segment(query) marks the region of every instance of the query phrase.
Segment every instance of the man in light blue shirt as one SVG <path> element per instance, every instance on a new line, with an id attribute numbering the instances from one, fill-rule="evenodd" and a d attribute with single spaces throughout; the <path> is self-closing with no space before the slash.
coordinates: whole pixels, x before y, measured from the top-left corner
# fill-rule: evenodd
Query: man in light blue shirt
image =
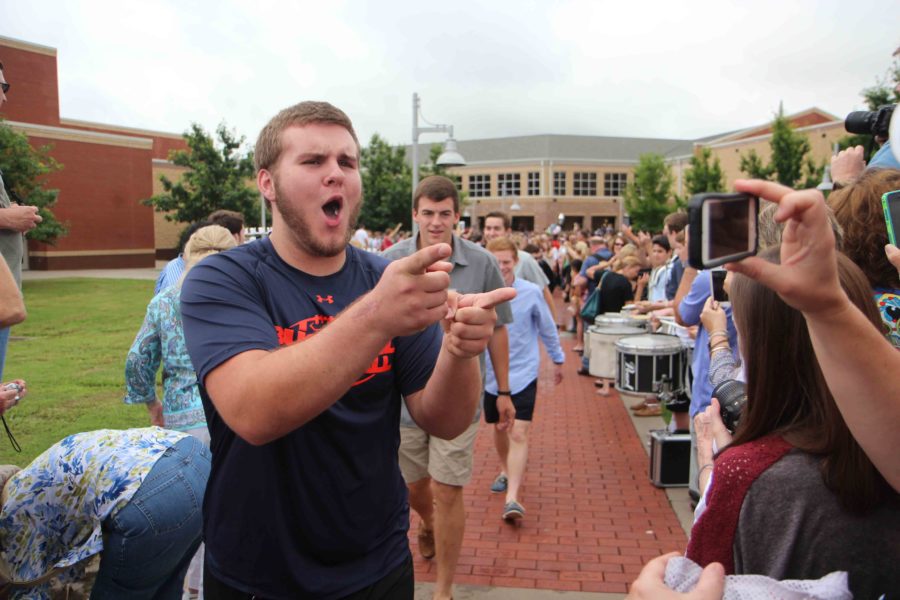
<path id="1" fill-rule="evenodd" d="M 497 401 L 499 395 L 511 394 L 516 413 L 514 426 L 509 430 L 494 426 L 494 438 L 501 465 L 501 472 L 491 489 L 497 493 L 506 492 L 503 516 L 505 520 L 515 521 L 524 518 L 525 510 L 518 497 L 525 470 L 528 450 L 527 435 L 535 404 L 540 361 L 538 339 L 542 341 L 547 352 L 555 364 L 554 375 L 555 384 L 559 384 L 563 377 L 561 366 L 565 360 L 554 319 L 547 307 L 540 288 L 535 284 L 516 277 L 515 272 L 518 255 L 516 245 L 506 237 L 491 240 L 486 247 L 497 259 L 505 285 L 516 288 L 517 296 L 511 303 L 514 322 L 507 325 L 509 337 L 508 389 L 500 389 L 489 357 L 485 384 L 484 409 L 486 422 L 497 424 L 499 420 Z"/>

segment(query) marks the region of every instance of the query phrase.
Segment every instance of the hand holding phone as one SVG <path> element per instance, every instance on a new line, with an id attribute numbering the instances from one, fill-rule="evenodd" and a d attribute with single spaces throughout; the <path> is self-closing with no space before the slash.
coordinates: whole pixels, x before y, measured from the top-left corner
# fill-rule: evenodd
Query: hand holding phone
<path id="1" fill-rule="evenodd" d="M 882 197 L 882 202 L 887 232 L 890 243 L 896 246 L 898 238 L 900 240 L 900 190 L 885 193 Z"/>

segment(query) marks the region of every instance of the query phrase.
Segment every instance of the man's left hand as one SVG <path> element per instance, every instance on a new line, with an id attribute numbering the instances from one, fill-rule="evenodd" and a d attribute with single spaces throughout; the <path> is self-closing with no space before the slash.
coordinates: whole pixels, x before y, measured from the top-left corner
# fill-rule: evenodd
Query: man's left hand
<path id="1" fill-rule="evenodd" d="M 501 395 L 497 397 L 497 408 L 499 416 L 499 419 L 497 423 L 497 429 L 500 431 L 511 431 L 514 425 L 516 412 L 511 397 L 506 395 Z"/>
<path id="2" fill-rule="evenodd" d="M 515 288 L 507 287 L 493 290 L 487 293 L 458 295 L 455 299 L 455 311 L 452 307 L 453 299 L 448 299 L 451 309 L 442 323 L 444 331 L 446 348 L 455 357 L 465 359 L 476 357 L 484 351 L 493 334 L 497 317 L 494 308 L 498 304 L 512 300 L 516 295 Z"/>

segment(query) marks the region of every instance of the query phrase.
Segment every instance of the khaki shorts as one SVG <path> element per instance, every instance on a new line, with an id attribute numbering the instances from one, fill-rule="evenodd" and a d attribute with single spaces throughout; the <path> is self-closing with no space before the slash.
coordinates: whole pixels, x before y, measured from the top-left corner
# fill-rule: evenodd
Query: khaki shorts
<path id="1" fill-rule="evenodd" d="M 399 452 L 399 465 L 405 481 L 409 484 L 430 476 L 434 480 L 447 485 L 464 486 L 470 481 L 473 469 L 474 443 L 481 420 L 470 425 L 468 429 L 459 436 L 451 440 L 444 440 L 428 434 L 418 427 L 400 427 L 401 440 Z"/>

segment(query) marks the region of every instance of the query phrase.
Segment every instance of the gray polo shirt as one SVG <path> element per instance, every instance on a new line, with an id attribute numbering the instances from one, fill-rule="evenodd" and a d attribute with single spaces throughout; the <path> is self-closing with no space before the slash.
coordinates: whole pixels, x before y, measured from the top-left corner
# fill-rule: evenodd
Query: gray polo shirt
<path id="1" fill-rule="evenodd" d="M 0 228 L 0 253 L 6 261 L 14 277 L 17 284 L 21 287 L 21 269 L 22 259 L 24 255 L 24 237 L 20 232 L 9 229 Z M 2 176 L 2 172 L 0 172 L 0 209 L 7 209 L 11 207 L 11 203 L 6 191 Z"/>
<path id="2" fill-rule="evenodd" d="M 453 235 L 452 244 L 453 251 L 448 260 L 453 266 L 450 276 L 450 287 L 460 293 L 481 293 L 491 291 L 505 286 L 499 267 L 494 256 L 479 245 Z M 418 234 L 389 247 L 382 255 L 390 260 L 394 260 L 408 256 L 417 251 Z M 497 325 L 505 325 L 513 320 L 510 304 L 505 302 L 496 307 Z M 402 407 L 401 426 L 416 426 L 410 415 L 404 402 Z M 481 406 L 480 401 L 473 423 L 480 418 Z M 482 377 L 484 377 L 484 354 L 480 358 Z"/>

